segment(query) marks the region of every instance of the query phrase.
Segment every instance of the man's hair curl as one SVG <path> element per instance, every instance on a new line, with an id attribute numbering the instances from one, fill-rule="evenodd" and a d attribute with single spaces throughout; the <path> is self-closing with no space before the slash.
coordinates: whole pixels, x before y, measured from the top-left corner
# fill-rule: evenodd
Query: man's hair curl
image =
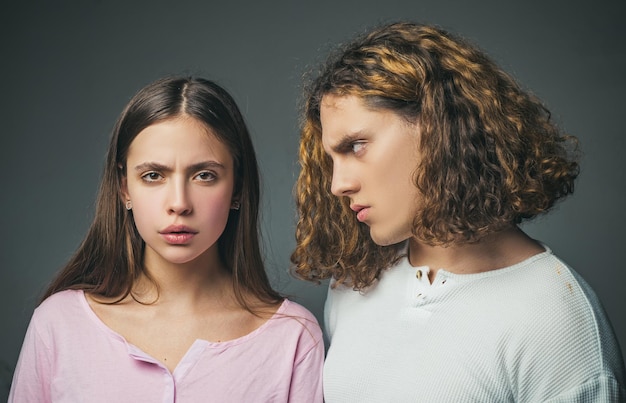
<path id="1" fill-rule="evenodd" d="M 394 23 L 376 29 L 341 48 L 331 55 L 306 91 L 299 154 L 301 169 L 296 186 L 296 203 L 299 214 L 296 233 L 297 246 L 291 257 L 296 275 L 314 281 L 334 277 L 337 284 L 345 283 L 361 290 L 372 284 L 383 270 L 398 260 L 401 245 L 379 246 L 372 241 L 367 227 L 357 221 L 346 198 L 337 198 L 331 194 L 332 162 L 323 150 L 321 142 L 320 105 L 324 95 L 357 95 L 369 108 L 391 110 L 418 127 L 420 160 L 416 162 L 414 182 L 420 193 L 420 207 L 413 221 L 413 235 L 421 241 L 435 246 L 477 242 L 485 236 L 546 212 L 559 200 L 572 193 L 580 167 L 572 153 L 577 147 L 576 139 L 561 132 L 551 120 L 550 112 L 536 97 L 521 88 L 512 77 L 501 69 L 479 49 L 464 40 L 436 27 L 409 23 Z"/>

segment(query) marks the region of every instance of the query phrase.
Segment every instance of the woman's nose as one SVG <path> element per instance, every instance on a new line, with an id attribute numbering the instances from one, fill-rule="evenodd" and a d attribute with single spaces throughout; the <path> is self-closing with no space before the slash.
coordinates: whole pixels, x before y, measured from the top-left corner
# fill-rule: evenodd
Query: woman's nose
<path id="1" fill-rule="evenodd" d="M 186 183 L 182 180 L 176 180 L 171 183 L 169 198 L 168 201 L 168 212 L 174 214 L 182 215 L 189 214 L 192 209 L 191 203 Z"/>

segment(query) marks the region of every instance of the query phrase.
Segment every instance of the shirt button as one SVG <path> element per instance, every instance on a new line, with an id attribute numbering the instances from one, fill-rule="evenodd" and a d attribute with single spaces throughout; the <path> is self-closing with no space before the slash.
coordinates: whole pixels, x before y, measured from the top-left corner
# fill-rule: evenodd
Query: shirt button
<path id="1" fill-rule="evenodd" d="M 421 280 L 422 276 L 423 275 L 422 270 L 417 270 L 416 275 L 417 279 L 420 280 Z"/>

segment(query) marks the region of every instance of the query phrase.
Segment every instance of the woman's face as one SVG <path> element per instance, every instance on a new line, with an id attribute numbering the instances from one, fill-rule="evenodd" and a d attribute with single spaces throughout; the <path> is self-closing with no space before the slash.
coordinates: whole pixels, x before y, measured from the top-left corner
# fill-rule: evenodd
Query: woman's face
<path id="1" fill-rule="evenodd" d="M 127 156 L 126 167 L 126 176 L 123 180 L 124 203 L 128 200 L 132 203 L 132 212 L 136 228 L 146 244 L 145 259 L 152 262 L 160 260 L 176 264 L 188 263 L 207 253 L 217 256 L 217 241 L 223 232 L 226 225 L 233 200 L 234 180 L 233 159 L 227 147 L 217 139 L 207 127 L 194 118 L 180 117 L 153 124 L 140 132 L 131 143 Z"/>

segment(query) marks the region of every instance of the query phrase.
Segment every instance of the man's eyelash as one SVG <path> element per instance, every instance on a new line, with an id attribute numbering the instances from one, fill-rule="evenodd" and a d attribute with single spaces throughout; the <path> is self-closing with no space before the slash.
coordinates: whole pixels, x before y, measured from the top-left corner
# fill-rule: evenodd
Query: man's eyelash
<path id="1" fill-rule="evenodd" d="M 366 145 L 367 144 L 363 141 L 356 141 L 350 144 L 350 151 L 354 153 L 356 153 L 362 150 Z"/>

